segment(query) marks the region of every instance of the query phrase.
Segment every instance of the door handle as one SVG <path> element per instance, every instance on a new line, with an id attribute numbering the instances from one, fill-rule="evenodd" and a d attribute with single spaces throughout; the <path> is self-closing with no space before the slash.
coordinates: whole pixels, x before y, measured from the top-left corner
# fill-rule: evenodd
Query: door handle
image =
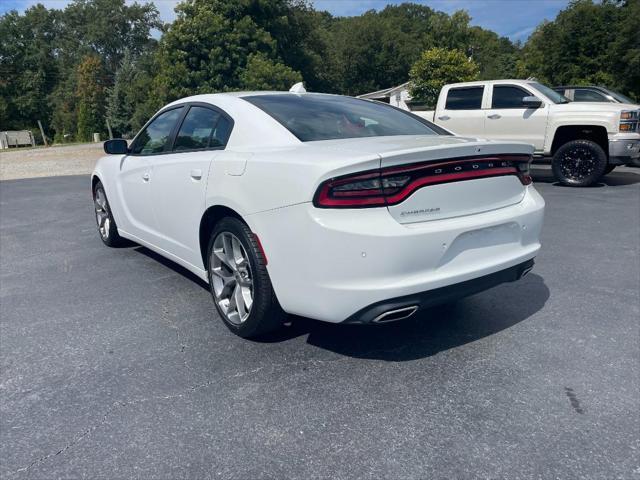
<path id="1" fill-rule="evenodd" d="M 450 119 L 450 117 L 446 115 L 442 115 L 444 116 L 439 116 L 438 119 L 441 120 L 445 121 Z"/>
<path id="2" fill-rule="evenodd" d="M 146 173 L 143 173 L 142 178 L 144 182 L 148 182 L 150 179 L 150 174 L 148 172 L 144 172 Z"/>
<path id="3" fill-rule="evenodd" d="M 501 118 L 501 115 L 497 114 L 491 114 L 493 115 L 488 115 L 488 118 L 491 119 L 497 119 Z"/>
<path id="4" fill-rule="evenodd" d="M 191 178 L 195 179 L 196 180 L 200 180 L 202 177 L 202 171 L 199 169 L 192 169 L 190 173 Z"/>

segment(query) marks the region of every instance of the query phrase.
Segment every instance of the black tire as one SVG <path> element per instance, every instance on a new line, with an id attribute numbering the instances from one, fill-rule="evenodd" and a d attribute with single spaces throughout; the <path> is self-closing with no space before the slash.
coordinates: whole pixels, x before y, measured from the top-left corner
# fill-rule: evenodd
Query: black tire
<path id="1" fill-rule="evenodd" d="M 274 292 L 267 270 L 265 257 L 256 237 L 245 223 L 236 218 L 230 217 L 225 217 L 216 224 L 212 232 L 207 249 L 207 266 L 210 290 L 216 309 L 226 326 L 235 334 L 244 338 L 258 337 L 282 327 L 286 316 L 279 304 Z M 241 279 L 225 263 L 212 258 L 214 251 L 214 244 L 220 245 L 218 238 L 228 238 L 229 234 L 241 243 L 243 249 L 242 254 L 246 256 L 250 267 L 242 272 L 252 283 L 252 304 L 248 310 L 248 316 L 243 320 L 239 320 L 240 316 L 236 300 L 233 307 L 221 297 L 216 297 L 216 288 L 220 289 L 224 283 L 221 275 L 214 274 L 214 268 L 219 272 L 224 273 L 228 279 L 235 274 L 235 288 L 230 296 L 235 297 L 234 293 Z M 236 315 L 235 321 L 230 318 L 225 310 L 225 305 L 232 315 Z M 237 262 L 235 270 L 241 270 Z M 220 264 L 214 267 L 214 262 Z M 243 308 L 247 313 L 245 304 Z"/>
<path id="2" fill-rule="evenodd" d="M 558 149 L 554 155 L 552 163 L 552 168 L 555 178 L 564 185 L 575 187 L 585 187 L 593 185 L 605 174 L 605 170 L 607 166 L 607 156 L 603 149 L 596 143 L 589 140 L 580 139 L 567 142 Z"/>
<path id="3" fill-rule="evenodd" d="M 612 172 L 616 167 L 616 165 L 608 164 L 607 167 L 606 167 L 603 175 L 606 175 Z"/>
<path id="4" fill-rule="evenodd" d="M 128 245 L 128 242 L 119 235 L 116 222 L 111 211 L 107 196 L 102 184 L 99 180 L 95 186 L 93 192 L 94 208 L 99 237 L 105 245 L 115 248 Z"/>

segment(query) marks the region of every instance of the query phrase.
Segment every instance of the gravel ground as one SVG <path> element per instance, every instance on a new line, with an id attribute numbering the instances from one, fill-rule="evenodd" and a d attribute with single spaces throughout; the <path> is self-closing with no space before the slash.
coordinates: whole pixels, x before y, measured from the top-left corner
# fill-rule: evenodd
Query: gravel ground
<path id="1" fill-rule="evenodd" d="M 542 249 L 533 272 L 517 283 L 506 284 L 445 307 L 427 310 L 404 322 L 376 327 L 339 326 L 299 319 L 276 335 L 261 342 L 238 339 L 217 318 L 207 286 L 179 267 L 142 247 L 110 249 L 103 246 L 96 233 L 87 175 L 1 182 L 0 192 L 0 479 L 103 478 L 348 479 L 505 478 L 640 479 L 640 358 L 638 321 L 640 313 L 640 171 L 617 170 L 596 188 L 574 189 L 554 185 L 547 170 L 533 176 L 547 203 Z"/>
<path id="2" fill-rule="evenodd" d="M 27 178 L 88 174 L 92 172 L 97 159 L 104 155 L 103 144 L 99 143 L 82 144 L 65 146 L 43 147 L 28 149 L 16 149 L 0 150 L 0 180 L 6 180 Z"/>

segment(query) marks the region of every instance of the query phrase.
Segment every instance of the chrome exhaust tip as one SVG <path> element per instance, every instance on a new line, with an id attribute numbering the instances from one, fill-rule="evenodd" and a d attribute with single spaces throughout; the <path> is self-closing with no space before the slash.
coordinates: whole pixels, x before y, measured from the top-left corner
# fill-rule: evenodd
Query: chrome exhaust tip
<path id="1" fill-rule="evenodd" d="M 418 310 L 418 306 L 413 306 L 405 307 L 398 309 L 390 310 L 381 314 L 373 319 L 371 323 L 385 323 L 402 320 L 407 318 L 414 314 Z"/>
<path id="2" fill-rule="evenodd" d="M 533 270 L 533 265 L 530 265 L 522 271 L 519 278 L 521 279 L 523 278 Z"/>

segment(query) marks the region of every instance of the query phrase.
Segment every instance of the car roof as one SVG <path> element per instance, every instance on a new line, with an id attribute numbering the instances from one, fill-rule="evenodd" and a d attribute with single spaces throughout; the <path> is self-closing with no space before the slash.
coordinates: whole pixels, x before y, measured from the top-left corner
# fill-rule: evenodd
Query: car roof
<path id="1" fill-rule="evenodd" d="M 512 83 L 519 84 L 527 84 L 536 83 L 536 80 L 511 79 L 501 79 L 499 80 L 485 80 L 466 82 L 454 83 L 446 85 L 449 87 L 454 87 L 477 86 L 481 86 L 493 84 L 508 84 Z"/>
<path id="2" fill-rule="evenodd" d="M 309 92 L 305 93 L 295 93 L 283 91 L 244 91 L 240 92 L 230 92 L 194 95 L 177 100 L 164 106 L 160 111 L 186 104 L 202 103 L 211 105 L 223 111 L 233 119 L 234 125 L 227 147 L 247 147 L 253 145 L 258 145 L 264 147 L 272 146 L 295 145 L 300 144 L 300 140 L 295 137 L 292 133 L 270 115 L 243 98 L 256 95 L 282 95 L 299 97 L 304 95 L 323 96 L 336 96 L 334 95 Z"/>
<path id="3" fill-rule="evenodd" d="M 295 93 L 287 91 L 235 91 L 233 92 L 225 92 L 196 95 L 182 98 L 173 103 L 195 101 L 197 101 L 192 99 L 197 98 L 209 97 L 218 98 L 223 97 L 238 98 L 260 95 L 289 95 L 293 96 L 308 95 L 337 96 L 341 95 L 313 92 L 307 92 Z"/>
<path id="4" fill-rule="evenodd" d="M 556 89 L 562 88 L 565 89 L 570 89 L 585 88 L 606 91 L 606 88 L 604 87 L 592 85 L 562 85 L 560 86 L 555 86 L 551 88 Z"/>

